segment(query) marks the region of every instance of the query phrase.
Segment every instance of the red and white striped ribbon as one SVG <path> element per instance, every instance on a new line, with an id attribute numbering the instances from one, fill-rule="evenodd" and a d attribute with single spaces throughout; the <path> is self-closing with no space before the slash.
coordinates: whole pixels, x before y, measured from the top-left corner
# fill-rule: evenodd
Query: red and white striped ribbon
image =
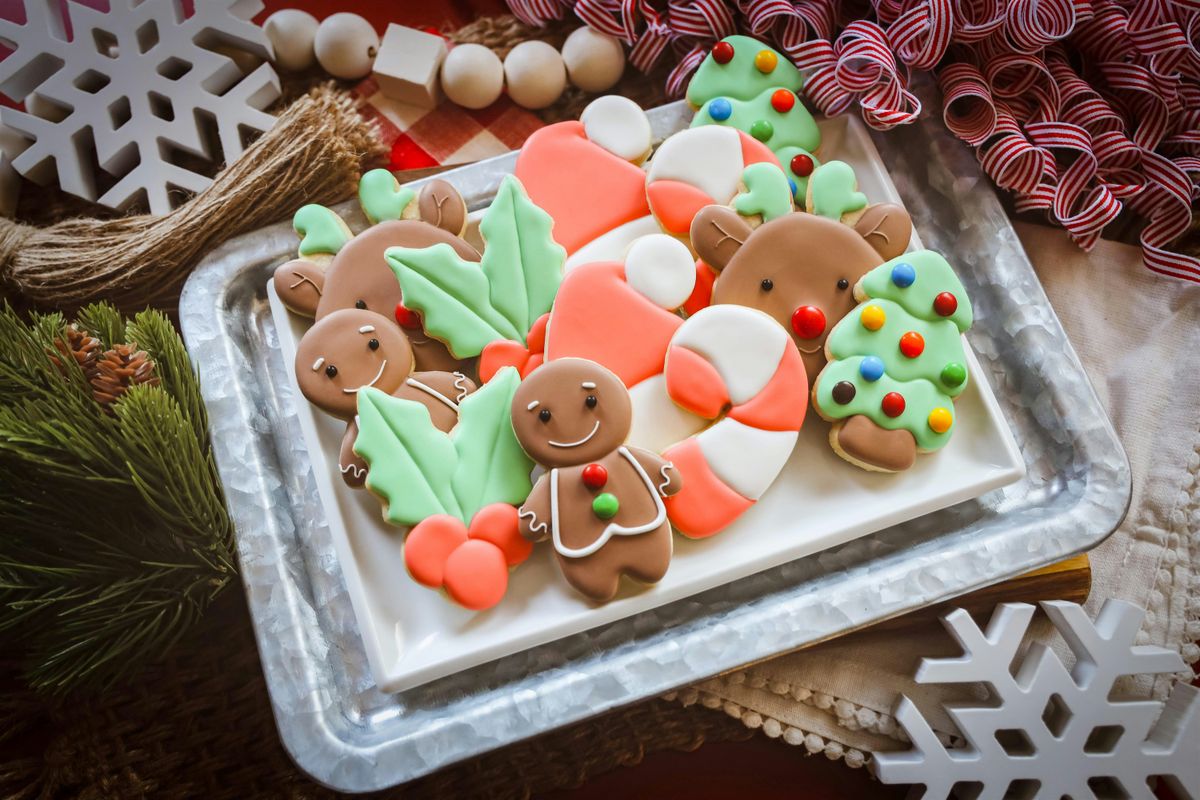
<path id="1" fill-rule="evenodd" d="M 807 75 L 805 94 L 825 114 L 843 113 L 857 101 L 865 121 L 879 130 L 915 121 L 922 107 L 908 88 L 909 70 L 935 72 L 943 94 L 943 120 L 950 131 L 974 148 L 982 167 L 999 186 L 1013 193 L 1017 209 L 1041 211 L 1063 226 L 1082 247 L 1089 248 L 1124 206 L 1147 222 L 1141 234 L 1146 266 L 1157 273 L 1200 282 L 1200 260 L 1169 249 L 1190 228 L 1200 189 L 1200 0 L 869 0 L 873 18 L 845 19 L 850 10 L 833 0 L 507 0 L 515 15 L 532 26 L 563 18 L 570 9 L 585 24 L 629 43 L 633 65 L 648 72 L 670 48 L 676 62 L 666 82 L 669 94 L 679 96 L 715 41 L 739 30 L 772 42 Z"/>

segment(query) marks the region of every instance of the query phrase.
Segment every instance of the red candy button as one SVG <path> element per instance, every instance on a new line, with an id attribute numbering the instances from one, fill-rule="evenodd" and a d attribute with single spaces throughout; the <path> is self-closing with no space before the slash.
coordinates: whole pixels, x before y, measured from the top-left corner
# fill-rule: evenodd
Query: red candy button
<path id="1" fill-rule="evenodd" d="M 791 325 L 797 336 L 806 339 L 811 339 L 819 337 L 825 332 L 826 320 L 824 313 L 819 308 L 810 305 L 797 308 L 794 312 L 791 319 Z"/>
<path id="2" fill-rule="evenodd" d="M 942 292 L 935 297 L 934 302 L 934 311 L 941 316 L 946 317 L 953 315 L 956 312 L 958 305 L 956 297 L 951 292 Z"/>
<path id="3" fill-rule="evenodd" d="M 416 329 L 421 327 L 421 321 L 419 315 L 415 312 L 407 308 L 401 303 L 397 303 L 395 310 L 395 317 L 397 322 L 401 327 L 409 329 Z"/>
<path id="4" fill-rule="evenodd" d="M 924 349 L 925 343 L 923 337 L 918 333 L 914 331 L 909 331 L 901 336 L 899 344 L 900 350 L 903 355 L 909 358 L 915 358 L 921 355 Z"/>
<path id="5" fill-rule="evenodd" d="M 778 89 L 771 95 L 771 104 L 775 111 L 781 113 L 785 113 L 789 111 L 794 107 L 796 100 L 796 96 L 790 91 L 786 89 Z"/>
<path id="6" fill-rule="evenodd" d="M 585 486 L 590 489 L 595 490 L 601 489 L 606 485 L 608 478 L 608 474 L 607 469 L 602 465 L 595 462 L 584 467 L 582 471 L 582 480 Z"/>
<path id="7" fill-rule="evenodd" d="M 734 48 L 729 42 L 719 41 L 713 47 L 711 53 L 714 60 L 720 64 L 725 64 L 731 61 L 734 57 Z"/>
<path id="8" fill-rule="evenodd" d="M 894 418 L 899 416 L 904 412 L 906 403 L 902 395 L 896 392 L 889 392 L 883 397 L 881 405 L 883 412 L 889 417 Z"/>
<path id="9" fill-rule="evenodd" d="M 791 159 L 790 166 L 793 173 L 800 177 L 807 177 L 812 174 L 814 167 L 814 161 L 810 156 L 803 154 L 798 154 Z"/>

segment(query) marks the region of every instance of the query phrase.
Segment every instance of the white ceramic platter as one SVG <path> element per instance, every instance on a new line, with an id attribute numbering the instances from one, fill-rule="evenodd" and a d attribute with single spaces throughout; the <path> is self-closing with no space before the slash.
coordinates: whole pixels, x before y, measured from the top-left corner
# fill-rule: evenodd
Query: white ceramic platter
<path id="1" fill-rule="evenodd" d="M 464 669 L 651 609 L 983 494 L 1022 478 L 1025 464 L 976 358 L 968 348 L 967 355 L 972 381 L 955 405 L 959 425 L 950 443 L 936 454 L 920 456 L 914 468 L 897 475 L 867 473 L 838 458 L 827 444 L 828 425 L 810 412 L 790 462 L 761 501 L 724 532 L 699 542 L 677 536 L 675 554 L 666 577 L 653 588 L 625 582 L 618 599 L 599 607 L 578 596 L 560 577 L 549 546 L 539 544 L 530 560 L 512 572 L 507 596 L 496 608 L 480 613 L 464 611 L 440 593 L 418 585 L 407 574 L 402 557 L 403 531 L 382 522 L 379 500 L 366 491 L 346 488 L 336 468 L 336 456 L 345 425 L 301 401 L 296 409 L 308 452 L 327 454 L 324 464 L 314 458 L 315 479 L 374 676 L 382 691 L 400 691 Z M 863 125 L 846 117 L 822 121 L 822 158 L 850 162 L 871 202 L 901 201 Z M 290 380 L 296 344 L 310 322 L 288 312 L 268 285 L 270 306 Z"/>

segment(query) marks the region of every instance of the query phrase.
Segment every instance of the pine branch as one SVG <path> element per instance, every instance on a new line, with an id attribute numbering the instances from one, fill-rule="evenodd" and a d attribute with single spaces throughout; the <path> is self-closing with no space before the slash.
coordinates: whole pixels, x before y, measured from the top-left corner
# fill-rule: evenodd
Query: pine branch
<path id="1" fill-rule="evenodd" d="M 129 344 L 146 351 L 161 382 L 130 386 L 104 414 L 79 363 L 71 355 L 65 320 L 59 315 L 35 316 L 25 323 L 7 305 L 0 310 L 0 486 L 0 649 L 24 660 L 29 680 L 41 688 L 61 693 L 88 684 L 106 684 L 127 673 L 131 664 L 161 656 L 202 614 L 205 608 L 236 574 L 233 535 L 207 439 L 207 423 L 196 380 L 180 338 L 164 315 L 145 311 L 127 325 L 111 306 L 85 307 L 75 325 L 107 346 Z"/>

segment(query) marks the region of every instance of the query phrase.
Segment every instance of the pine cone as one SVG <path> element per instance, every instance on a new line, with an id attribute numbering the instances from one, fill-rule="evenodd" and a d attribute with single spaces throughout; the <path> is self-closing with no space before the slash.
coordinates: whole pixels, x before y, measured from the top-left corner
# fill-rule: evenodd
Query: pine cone
<path id="1" fill-rule="evenodd" d="M 83 371 L 88 380 L 92 381 L 96 374 L 96 363 L 101 351 L 101 342 L 86 331 L 71 323 L 66 329 L 66 339 L 57 339 L 54 343 L 56 349 L 63 358 L 73 358 Z M 65 376 L 65 365 L 62 359 L 52 354 L 51 359 Z"/>
<path id="2" fill-rule="evenodd" d="M 144 384 L 154 386 L 159 385 L 159 378 L 154 373 L 154 364 L 145 351 L 137 350 L 135 345 L 119 344 L 104 353 L 95 364 L 95 375 L 90 378 L 94 398 L 107 412 L 112 413 L 111 405 L 119 399 L 133 386 Z"/>

